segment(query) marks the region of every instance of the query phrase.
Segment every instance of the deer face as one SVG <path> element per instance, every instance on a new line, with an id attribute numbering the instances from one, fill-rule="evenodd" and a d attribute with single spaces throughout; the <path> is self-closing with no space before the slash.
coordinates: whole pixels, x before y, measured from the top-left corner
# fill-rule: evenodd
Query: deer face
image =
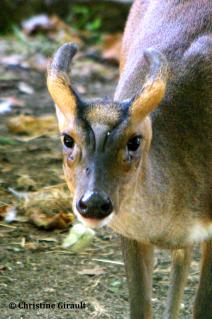
<path id="1" fill-rule="evenodd" d="M 162 67 L 160 62 L 165 60 L 161 54 L 153 50 L 148 51 L 147 58 L 151 63 L 151 74 L 139 95 L 129 100 L 119 101 L 100 100 L 89 103 L 82 101 L 70 85 L 67 74 L 70 61 L 76 52 L 76 46 L 72 44 L 66 44 L 57 51 L 49 68 L 47 82 L 49 91 L 56 104 L 56 110 L 63 147 L 64 159 L 64 170 L 67 183 L 73 197 L 73 210 L 81 221 L 92 227 L 106 224 L 112 219 L 114 214 L 119 214 L 121 203 L 137 180 L 144 172 L 151 140 L 151 124 L 148 115 L 159 103 L 163 97 L 165 90 L 165 81 L 166 67 Z"/>

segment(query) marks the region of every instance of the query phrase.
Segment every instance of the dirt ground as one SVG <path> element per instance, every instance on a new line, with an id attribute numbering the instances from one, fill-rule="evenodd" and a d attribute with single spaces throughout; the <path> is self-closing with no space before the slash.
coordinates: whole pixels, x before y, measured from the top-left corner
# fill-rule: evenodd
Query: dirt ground
<path id="1" fill-rule="evenodd" d="M 0 222 L 0 319 L 24 319 L 46 318 L 70 319 L 105 318 L 118 319 L 129 318 L 127 285 L 120 247 L 120 238 L 108 228 L 97 230 L 96 237 L 86 250 L 78 254 L 73 254 L 67 249 L 61 248 L 61 242 L 67 234 L 67 230 L 59 230 L 47 231 L 39 229 L 27 222 L 15 222 L 10 225 Z M 24 114 L 33 115 L 54 114 L 53 104 L 47 92 L 44 73 L 21 67 L 0 65 L 0 97 L 12 96 L 25 101 L 25 106 L 15 106 L 10 113 L 0 114 L 0 136 L 10 139 L 0 143 L 0 204 L 13 204 L 17 201 L 8 190 L 9 186 L 20 192 L 35 191 L 44 188 L 64 183 L 62 168 L 61 146 L 58 134 L 45 134 L 26 141 L 9 130 L 7 126 L 8 119 L 17 115 Z M 117 67 L 92 61 L 83 56 L 74 62 L 72 75 L 75 85 L 83 92 L 85 97 L 112 96 L 118 76 L 118 71 Z M 162 319 L 162 313 L 169 283 L 170 257 L 168 251 L 156 251 L 153 292 L 153 303 L 156 319 Z M 191 307 L 197 286 L 199 270 L 199 255 L 197 246 L 194 256 L 183 303 L 181 309 L 181 318 L 186 319 L 191 318 Z M 19 302 L 23 308 L 23 303 L 44 303 L 55 304 L 56 309 L 18 309 Z M 34 94 L 23 94 L 18 88 L 19 82 L 24 82 L 30 85 L 34 90 Z M 79 303 L 85 302 L 85 309 L 64 309 L 64 304 Z M 30 183 L 23 182 L 22 176 L 27 176 L 34 182 Z M 16 304 L 16 309 L 10 309 L 9 306 L 12 302 Z M 58 303 L 60 303 L 62 309 L 58 309 Z"/>

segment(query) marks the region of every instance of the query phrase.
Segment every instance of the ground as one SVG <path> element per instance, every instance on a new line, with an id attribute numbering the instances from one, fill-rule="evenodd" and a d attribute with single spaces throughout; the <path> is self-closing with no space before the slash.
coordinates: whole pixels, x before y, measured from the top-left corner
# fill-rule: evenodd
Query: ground
<path id="1" fill-rule="evenodd" d="M 0 223 L 0 319 L 43 318 L 66 319 L 105 318 L 120 319 L 129 318 L 128 296 L 127 285 L 121 251 L 119 236 L 108 229 L 97 230 L 95 239 L 86 250 L 75 255 L 68 249 L 64 250 L 61 246 L 62 239 L 67 235 L 67 230 L 58 230 L 48 231 L 39 229 L 27 222 L 15 222 L 11 224 Z M 0 145 L 0 200 L 1 206 L 5 203 L 14 204 L 15 200 L 8 190 L 9 186 L 18 191 L 36 191 L 45 187 L 49 187 L 63 183 L 62 162 L 59 134 L 53 135 L 45 134 L 32 139 L 24 140 L 22 134 L 17 140 L 17 134 L 9 130 L 7 125 L 8 119 L 21 113 L 31 115 L 55 114 L 53 104 L 47 92 L 45 81 L 45 73 L 36 71 L 28 68 L 0 65 L 0 97 L 12 96 L 25 101 L 25 106 L 14 107 L 11 112 L 0 115 L 0 126 L 1 136 L 9 140 L 2 139 Z M 73 65 L 72 77 L 75 84 L 86 97 L 112 95 L 118 78 L 118 71 L 117 67 L 93 61 L 81 55 Z M 153 289 L 153 303 L 156 319 L 162 318 L 167 290 L 169 284 L 170 256 L 169 252 L 157 250 L 155 256 L 154 282 Z M 199 269 L 199 251 L 196 247 L 181 312 L 181 318 L 186 319 L 191 318 L 191 307 L 197 286 Z M 86 303 L 85 309 L 74 310 L 66 309 L 52 309 L 48 310 L 34 309 L 9 309 L 9 304 L 14 301 L 17 306 L 19 302 L 32 303 L 47 303 L 56 304 L 60 302 L 65 303 L 79 303 L 82 301 Z M 22 81 L 34 88 L 34 94 L 22 94 L 18 88 L 18 84 Z M 32 183 L 24 183 L 22 176 L 31 177 Z"/>

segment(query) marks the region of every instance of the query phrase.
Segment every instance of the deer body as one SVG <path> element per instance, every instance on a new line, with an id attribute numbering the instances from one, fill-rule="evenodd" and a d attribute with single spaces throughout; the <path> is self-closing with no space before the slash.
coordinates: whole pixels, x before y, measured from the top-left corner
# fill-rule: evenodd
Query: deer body
<path id="1" fill-rule="evenodd" d="M 150 0 L 136 0 L 133 5 L 126 26 L 123 42 L 120 67 L 120 77 L 113 101 L 102 99 L 91 102 L 83 101 L 75 91 L 69 81 L 68 70 L 70 62 L 76 52 L 76 45 L 67 43 L 57 51 L 49 68 L 47 82 L 49 91 L 55 103 L 64 150 L 64 170 L 66 179 L 73 196 L 73 209 L 79 219 L 84 223 L 92 227 L 102 226 L 106 224 L 122 235 L 123 252 L 128 280 L 131 319 L 153 319 L 151 296 L 154 246 L 171 249 L 172 256 L 171 282 L 163 319 L 177 319 L 191 258 L 192 245 L 196 242 L 202 242 L 203 249 L 200 281 L 195 303 L 193 318 L 198 319 L 212 319 L 212 222 L 209 165 L 211 159 L 209 136 L 211 119 L 210 112 L 212 94 L 211 85 L 211 70 L 212 45 L 209 16 L 212 10 L 210 1 Z"/>
<path id="2" fill-rule="evenodd" d="M 208 35 L 210 25 L 209 14 L 212 8 L 209 1 L 151 1 L 136 1 L 129 17 L 123 42 L 120 79 L 115 94 L 115 100 L 122 100 L 135 95 L 140 90 L 140 85 L 144 80 L 146 64 L 142 54 L 148 47 L 153 47 L 164 53 L 169 62 L 170 71 L 166 94 L 159 108 L 152 118 L 153 136 L 146 171 L 146 183 L 137 181 L 136 186 L 132 187 L 133 191 L 126 200 L 126 205 L 121 209 L 125 214 L 113 220 L 112 228 L 126 236 L 161 246 L 174 247 L 183 247 L 212 236 L 212 215 L 209 196 L 210 182 L 209 172 L 210 152 L 209 136 L 211 119 L 209 107 L 212 97 L 211 82 L 212 70 L 211 66 L 212 44 L 212 38 Z M 133 196 L 133 200 L 129 199 Z"/>

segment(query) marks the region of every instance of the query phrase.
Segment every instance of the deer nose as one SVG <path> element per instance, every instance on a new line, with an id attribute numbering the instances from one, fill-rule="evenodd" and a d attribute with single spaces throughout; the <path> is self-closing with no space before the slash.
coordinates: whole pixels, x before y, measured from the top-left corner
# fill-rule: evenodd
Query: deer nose
<path id="1" fill-rule="evenodd" d="M 85 193 L 77 203 L 77 208 L 79 212 L 83 217 L 87 217 L 101 219 L 106 217 L 111 214 L 113 210 L 113 206 L 111 201 L 107 194 L 103 192 L 95 192 L 97 191 L 93 192 Z"/>

